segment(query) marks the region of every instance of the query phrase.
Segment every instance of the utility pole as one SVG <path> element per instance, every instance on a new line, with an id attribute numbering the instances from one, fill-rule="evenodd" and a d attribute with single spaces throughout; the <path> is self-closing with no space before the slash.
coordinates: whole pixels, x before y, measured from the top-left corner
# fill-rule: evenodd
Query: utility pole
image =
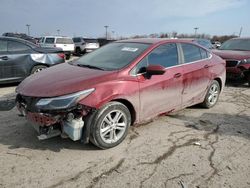
<path id="1" fill-rule="evenodd" d="M 243 27 L 240 28 L 239 37 L 241 37 L 241 32 L 242 34 Z"/>
<path id="2" fill-rule="evenodd" d="M 196 27 L 194 28 L 195 32 L 195 38 L 197 34 L 197 30 L 200 28 Z"/>
<path id="3" fill-rule="evenodd" d="M 57 33 L 59 37 L 60 34 L 60 29 L 57 29 Z"/>
<path id="4" fill-rule="evenodd" d="M 31 25 L 30 24 L 26 24 L 27 29 L 28 31 L 28 35 L 30 35 L 30 27 Z"/>
<path id="5" fill-rule="evenodd" d="M 106 25 L 104 26 L 106 30 L 106 39 L 108 39 L 108 27 L 110 26 Z"/>

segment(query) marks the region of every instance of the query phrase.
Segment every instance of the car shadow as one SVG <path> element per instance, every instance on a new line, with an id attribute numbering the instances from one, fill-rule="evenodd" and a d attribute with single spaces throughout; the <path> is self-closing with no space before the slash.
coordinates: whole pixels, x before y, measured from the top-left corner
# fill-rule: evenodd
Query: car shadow
<path id="1" fill-rule="evenodd" d="M 190 128 L 192 128 L 196 130 L 203 131 L 218 133 L 218 134 L 230 136 L 242 137 L 250 140 L 250 116 L 246 115 L 242 115 L 238 114 L 234 115 L 229 114 L 211 113 L 203 113 L 200 117 L 196 117 L 180 114 L 176 113 L 178 114 L 172 114 L 168 115 L 169 117 L 184 121 L 184 126 Z M 193 110 L 196 107 L 192 107 Z"/>
<path id="2" fill-rule="evenodd" d="M 55 152 L 59 152 L 63 149 L 78 150 L 99 150 L 97 147 L 91 144 L 84 144 L 79 141 L 73 141 L 70 139 L 63 139 L 59 136 L 45 140 L 39 141 L 37 137 L 38 135 L 34 128 L 28 123 L 24 117 L 19 117 L 16 109 L 15 108 L 10 111 L 2 112 L 0 114 L 0 144 L 7 146 L 11 150 L 19 148 L 23 148 L 35 150 L 49 150 Z"/>
<path id="3" fill-rule="evenodd" d="M 247 82 L 246 80 L 240 79 L 227 79 L 226 82 L 225 86 L 226 85 L 227 86 L 236 87 L 249 88 L 250 87 Z"/>

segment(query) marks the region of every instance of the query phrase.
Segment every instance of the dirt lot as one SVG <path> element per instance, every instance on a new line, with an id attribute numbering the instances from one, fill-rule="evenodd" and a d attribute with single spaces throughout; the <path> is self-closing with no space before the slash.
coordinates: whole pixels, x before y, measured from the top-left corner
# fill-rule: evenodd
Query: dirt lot
<path id="1" fill-rule="evenodd" d="M 131 127 L 129 135 L 123 143 L 117 147 L 107 150 L 100 150 L 90 144 L 86 145 L 66 139 L 56 138 L 44 141 L 38 141 L 35 130 L 29 125 L 24 118 L 19 117 L 16 109 L 0 112 L 0 187 L 113 187 L 186 187 L 250 187 L 250 89 L 246 86 L 235 87 L 227 85 L 217 105 L 211 109 L 202 109 L 198 107 L 192 107 L 171 115 L 157 118 L 153 122 L 137 127 Z M 13 93 L 15 86 L 0 88 L 1 100 L 2 102 L 12 96 L 6 93 Z"/>

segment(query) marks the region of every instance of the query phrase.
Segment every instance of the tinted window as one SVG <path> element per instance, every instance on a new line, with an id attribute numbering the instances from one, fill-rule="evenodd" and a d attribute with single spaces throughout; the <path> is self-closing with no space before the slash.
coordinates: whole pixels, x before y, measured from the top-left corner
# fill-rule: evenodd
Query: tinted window
<path id="1" fill-rule="evenodd" d="M 0 41 L 0 52 L 6 52 L 7 50 L 7 41 L 1 40 Z"/>
<path id="2" fill-rule="evenodd" d="M 24 51 L 30 49 L 30 47 L 26 45 L 19 42 L 9 41 L 8 42 L 8 51 L 13 52 L 20 51 Z"/>
<path id="3" fill-rule="evenodd" d="M 184 62 L 187 63 L 195 61 L 202 59 L 201 58 L 200 48 L 191 44 L 181 44 L 184 56 Z"/>
<path id="4" fill-rule="evenodd" d="M 167 45 L 163 45 L 153 50 L 150 54 L 143 58 L 131 72 L 131 74 L 143 73 L 147 70 L 145 68 L 150 64 L 157 65 L 155 64 L 161 65 L 165 67 L 169 67 L 173 66 L 178 65 L 178 54 L 176 44 L 165 44 Z"/>
<path id="5" fill-rule="evenodd" d="M 52 44 L 54 43 L 55 39 L 56 38 L 46 38 L 45 41 L 45 43 Z"/>
<path id="6" fill-rule="evenodd" d="M 98 40 L 96 39 L 85 39 L 83 40 L 87 43 L 98 43 Z"/>
<path id="7" fill-rule="evenodd" d="M 57 44 L 73 44 L 73 40 L 69 38 L 57 38 L 56 41 Z"/>
<path id="8" fill-rule="evenodd" d="M 89 65 L 101 68 L 105 70 L 115 70 L 120 69 L 124 67 L 129 64 L 143 52 L 148 48 L 149 44 L 135 43 L 124 43 L 121 42 L 117 43 L 113 43 L 106 45 L 103 47 L 96 50 L 95 51 L 83 56 L 75 62 L 80 66 L 87 66 Z"/>
<path id="9" fill-rule="evenodd" d="M 178 64 L 178 54 L 176 44 L 165 44 L 167 45 L 162 45 L 153 50 L 147 57 L 148 59 L 148 64 L 158 65 L 162 65 L 164 67 L 170 67 Z"/>
<path id="10" fill-rule="evenodd" d="M 76 44 L 76 42 L 81 42 L 81 38 L 73 38 L 73 40 Z"/>

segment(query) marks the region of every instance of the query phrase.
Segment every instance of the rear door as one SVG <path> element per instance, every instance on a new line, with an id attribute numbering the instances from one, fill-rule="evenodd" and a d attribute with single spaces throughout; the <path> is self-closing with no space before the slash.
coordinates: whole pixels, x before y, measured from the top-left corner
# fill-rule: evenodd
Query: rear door
<path id="1" fill-rule="evenodd" d="M 181 47 L 183 56 L 183 107 L 189 106 L 197 103 L 202 101 L 203 99 L 210 81 L 210 74 L 209 70 L 210 66 L 210 61 L 209 56 L 207 51 L 200 47 L 196 45 L 188 43 L 180 43 Z"/>
<path id="2" fill-rule="evenodd" d="M 151 118 L 161 113 L 172 111 L 180 107 L 181 105 L 182 78 L 182 68 L 179 64 L 178 52 L 177 47 L 175 43 L 171 43 L 162 45 L 156 48 L 143 59 L 136 67 L 137 76 L 139 84 L 140 92 L 140 117 L 141 121 Z M 145 68 L 149 65 L 161 65 L 165 67 L 166 72 L 162 75 L 154 75 L 148 78 L 144 72 Z"/>
<path id="3" fill-rule="evenodd" d="M 5 62 L 5 68 L 4 66 L 5 72 L 5 74 L 8 78 L 19 79 L 26 77 L 28 74 L 29 76 L 29 70 L 31 65 L 31 61 L 30 54 L 32 51 L 31 47 L 23 43 L 16 41 L 8 40 L 8 61 Z"/>

